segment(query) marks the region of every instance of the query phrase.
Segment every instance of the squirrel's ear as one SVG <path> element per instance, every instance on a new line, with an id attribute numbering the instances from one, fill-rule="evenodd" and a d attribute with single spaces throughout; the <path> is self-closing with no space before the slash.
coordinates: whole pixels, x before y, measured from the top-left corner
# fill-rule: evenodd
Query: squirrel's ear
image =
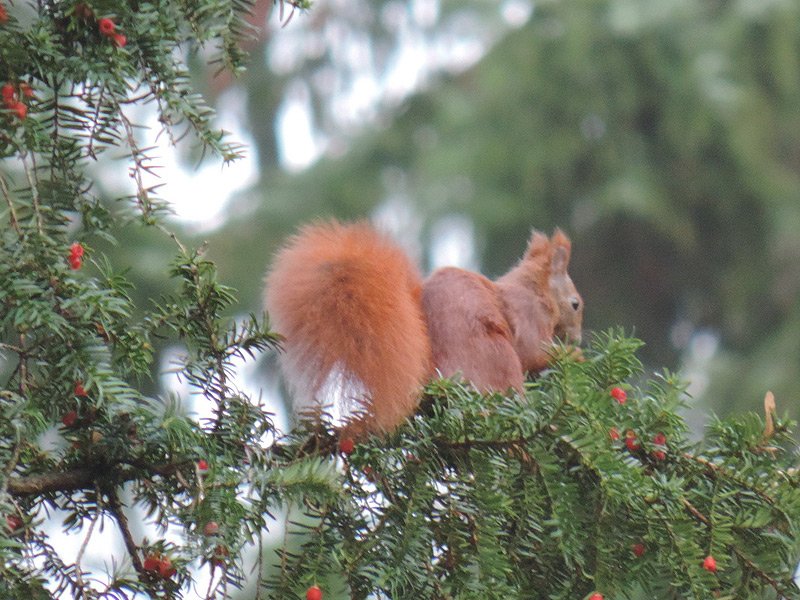
<path id="1" fill-rule="evenodd" d="M 546 263 L 549 262 L 549 255 L 551 250 L 550 243 L 546 234 L 533 229 L 526 254 L 529 259 L 537 259 Z"/>
<path id="2" fill-rule="evenodd" d="M 568 237 L 560 229 L 556 229 L 551 238 L 550 243 L 552 247 L 552 254 L 551 267 L 554 272 L 566 272 L 571 253 L 571 243 Z"/>
<path id="3" fill-rule="evenodd" d="M 525 270 L 529 275 L 534 285 L 546 290 L 550 276 L 552 257 L 552 249 L 550 241 L 546 234 L 533 230 L 527 250 L 522 262 L 525 266 Z"/>

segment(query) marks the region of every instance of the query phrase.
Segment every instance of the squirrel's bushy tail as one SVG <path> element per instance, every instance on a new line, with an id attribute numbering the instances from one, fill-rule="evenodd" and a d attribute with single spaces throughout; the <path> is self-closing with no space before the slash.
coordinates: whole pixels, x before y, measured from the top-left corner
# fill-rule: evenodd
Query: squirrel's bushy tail
<path id="1" fill-rule="evenodd" d="M 365 223 L 345 225 L 331 222 L 303 227 L 279 252 L 267 277 L 266 304 L 274 329 L 285 337 L 282 369 L 298 404 L 307 408 L 345 402 L 347 414 L 352 414 L 354 408 L 366 411 L 363 419 L 353 421 L 350 426 L 354 433 L 389 431 L 413 413 L 419 401 L 420 389 L 430 374 L 430 342 L 420 302 L 421 276 L 401 248 Z M 322 397 L 338 387 L 340 397 Z"/>

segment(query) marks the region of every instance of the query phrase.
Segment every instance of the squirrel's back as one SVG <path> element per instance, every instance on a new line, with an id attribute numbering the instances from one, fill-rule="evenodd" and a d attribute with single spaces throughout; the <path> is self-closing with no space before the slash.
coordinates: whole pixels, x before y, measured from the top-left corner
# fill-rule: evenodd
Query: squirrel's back
<path id="1" fill-rule="evenodd" d="M 360 429 L 390 431 L 413 411 L 419 400 L 419 391 L 430 373 L 430 347 L 427 329 L 420 306 L 421 276 L 400 247 L 365 223 L 347 224 L 329 222 L 305 226 L 280 250 L 267 277 L 266 306 L 275 329 L 285 337 L 282 367 L 297 401 L 308 408 L 323 406 L 332 402 L 344 402 L 348 413 L 360 409 L 370 413 L 364 422 L 354 421 L 350 426 L 357 435 Z M 341 397 L 322 397 L 335 388 Z"/>

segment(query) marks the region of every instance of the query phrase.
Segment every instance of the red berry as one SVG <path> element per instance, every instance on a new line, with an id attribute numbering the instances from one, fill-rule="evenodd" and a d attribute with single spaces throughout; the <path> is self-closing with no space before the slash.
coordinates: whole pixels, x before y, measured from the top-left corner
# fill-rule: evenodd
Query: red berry
<path id="1" fill-rule="evenodd" d="M 603 600 L 603 595 L 599 593 L 593 593 L 589 598 L 589 600 Z"/>
<path id="2" fill-rule="evenodd" d="M 6 23 L 8 20 L 8 14 L 6 9 L 4 5 L 0 3 L 0 23 Z"/>
<path id="3" fill-rule="evenodd" d="M 609 435 L 612 440 L 616 441 L 620 439 L 620 434 L 617 428 L 616 427 L 612 427 L 609 431 Z"/>
<path id="4" fill-rule="evenodd" d="M 613 387 L 610 391 L 610 395 L 620 404 L 625 404 L 627 397 L 626 391 L 619 387 Z"/>
<path id="5" fill-rule="evenodd" d="M 10 83 L 5 83 L 0 90 L 0 94 L 4 103 L 4 104 L 8 105 L 13 103 L 15 99 L 16 93 L 14 86 Z"/>
<path id="6" fill-rule="evenodd" d="M 75 241 L 70 247 L 70 253 L 71 257 L 76 257 L 80 258 L 84 256 L 85 251 L 81 243 Z"/>
<path id="7" fill-rule="evenodd" d="M 170 559 L 166 557 L 164 557 L 159 560 L 158 571 L 162 578 L 167 579 L 171 577 L 176 573 L 176 569 L 172 565 Z"/>
<path id="8" fill-rule="evenodd" d="M 628 450 L 633 451 L 639 450 L 641 446 L 635 436 L 627 436 L 625 440 L 625 444 Z"/>
<path id="9" fill-rule="evenodd" d="M 11 110 L 15 112 L 17 116 L 20 120 L 24 120 L 27 116 L 28 108 L 24 103 L 17 101 L 7 107 L 11 109 Z"/>
<path id="10" fill-rule="evenodd" d="M 351 438 L 345 438 L 339 441 L 339 449 L 342 454 L 348 455 L 352 453 L 355 447 L 354 440 Z"/>
<path id="11" fill-rule="evenodd" d="M 207 471 L 209 467 L 208 463 L 205 459 L 201 459 L 197 461 L 197 466 L 198 470 L 203 471 Z"/>
<path id="12" fill-rule="evenodd" d="M 217 522 L 213 521 L 210 521 L 204 526 L 203 531 L 204 535 L 209 536 L 216 535 L 219 531 L 219 526 Z"/>
<path id="13" fill-rule="evenodd" d="M 112 36 L 112 40 L 115 46 L 119 48 L 125 47 L 127 43 L 127 38 L 124 34 L 118 33 L 114 33 Z"/>
<path id="14" fill-rule="evenodd" d="M 174 567 L 170 566 L 166 567 L 161 566 L 164 567 L 159 569 L 159 573 L 164 579 L 168 579 L 172 577 L 178 571 Z"/>
<path id="15" fill-rule="evenodd" d="M 214 549 L 213 554 L 210 560 L 212 567 L 224 567 L 226 560 L 230 553 L 226 545 L 218 544 Z"/>
<path id="16" fill-rule="evenodd" d="M 31 86 L 25 82 L 20 83 L 20 90 L 23 96 L 27 98 L 34 98 L 34 92 Z"/>
<path id="17" fill-rule="evenodd" d="M 70 257 L 69 261 L 70 267 L 73 270 L 79 270 L 82 266 L 82 259 L 79 257 Z"/>
<path id="18" fill-rule="evenodd" d="M 637 557 L 641 557 L 645 552 L 646 548 L 644 544 L 640 543 L 636 543 L 631 546 L 633 554 Z"/>
<path id="19" fill-rule="evenodd" d="M 84 397 L 88 396 L 87 392 L 84 387 L 82 381 L 76 381 L 74 387 L 74 395 L 80 397 Z"/>
<path id="20" fill-rule="evenodd" d="M 306 600 L 322 600 L 323 595 L 321 590 L 318 586 L 314 585 L 314 586 L 309 587 L 306 593 Z"/>
<path id="21" fill-rule="evenodd" d="M 23 520 L 17 515 L 6 515 L 6 524 L 8 528 L 12 532 L 16 531 L 23 527 Z"/>
<path id="22" fill-rule="evenodd" d="M 98 28 L 101 34 L 105 36 L 113 36 L 116 27 L 114 21 L 109 18 L 102 18 L 98 20 Z"/>
<path id="23" fill-rule="evenodd" d="M 666 443 L 666 436 L 662 433 L 657 433 L 653 438 L 653 443 L 657 445 L 665 445 Z"/>
<path id="24" fill-rule="evenodd" d="M 709 554 L 704 560 L 702 565 L 704 569 L 710 572 L 715 573 L 717 569 L 716 561 L 714 557 Z"/>
<path id="25" fill-rule="evenodd" d="M 77 421 L 78 416 L 76 410 L 71 410 L 62 416 L 61 422 L 65 427 L 70 428 L 74 426 Z"/>
<path id="26" fill-rule="evenodd" d="M 666 456 L 665 452 L 661 450 L 654 450 L 652 453 L 653 458 L 656 460 L 661 461 L 665 460 Z"/>
<path id="27" fill-rule="evenodd" d="M 145 571 L 151 571 L 153 572 L 158 570 L 161 563 L 161 559 L 156 556 L 151 554 L 146 556 L 143 562 L 143 567 Z"/>

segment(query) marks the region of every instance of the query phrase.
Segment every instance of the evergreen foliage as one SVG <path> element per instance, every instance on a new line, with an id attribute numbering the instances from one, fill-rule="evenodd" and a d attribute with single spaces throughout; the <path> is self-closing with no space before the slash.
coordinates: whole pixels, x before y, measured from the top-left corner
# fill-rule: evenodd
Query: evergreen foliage
<path id="1" fill-rule="evenodd" d="M 216 47 L 213 60 L 236 71 L 243 65 L 236 43 L 246 32 L 246 0 L 119 2 L 98 1 L 0 5 L 0 57 L 4 105 L 0 113 L 0 190 L 3 225 L 0 242 L 0 491 L 0 591 L 2 598 L 76 598 L 185 597 L 202 569 L 212 574 L 206 598 L 231 597 L 247 578 L 241 555 L 276 523 L 272 514 L 288 508 L 296 516 L 272 573 L 257 584 L 260 597 L 291 598 L 318 582 L 328 597 L 573 598 L 598 590 L 608 598 L 631 597 L 640 588 L 652 597 L 799 597 L 790 576 L 798 555 L 796 519 L 800 518 L 800 483 L 784 421 L 768 429 L 757 415 L 713 424 L 703 445 L 690 444 L 677 410 L 683 402 L 682 387 L 670 373 L 642 383 L 636 342 L 615 332 L 596 338 L 579 363 L 565 349 L 525 397 L 479 396 L 457 382 L 432 382 L 421 414 L 388 438 L 364 440 L 344 459 L 336 457 L 333 431 L 311 426 L 280 439 L 268 412 L 234 385 L 233 363 L 279 344 L 264 318 L 229 319 L 236 300 L 200 249 L 187 248 L 163 225 L 168 206 L 142 176 L 157 164 L 137 142 L 133 107 L 152 102 L 168 135 L 193 132 L 201 147 L 231 161 L 239 151 L 211 126 L 212 112 L 192 89 L 182 57 L 199 43 Z M 135 306 L 124 266 L 111 263 L 95 249 L 132 220 L 175 241 L 176 255 L 164 284 L 172 290 L 146 306 Z M 187 353 L 177 371 L 214 410 L 207 422 L 190 419 L 178 397 L 150 397 L 141 391 L 155 369 L 154 343 L 163 339 L 181 342 Z M 102 155 L 123 151 L 136 192 L 109 205 L 95 192 L 89 168 Z M 107 574 L 87 570 L 82 560 L 96 532 L 109 523 L 120 532 L 126 552 L 109 558 Z M 83 542 L 74 563 L 58 554 L 56 538 L 42 524 L 56 508 L 64 512 L 63 528 L 81 534 Z M 130 522 L 135 505 L 164 530 L 180 531 L 177 540 L 138 538 Z M 701 568 L 707 554 L 717 559 L 717 574 Z M 627 391 L 624 405 L 609 394 L 617 386 Z M 645 547 L 640 558 L 631 553 L 636 543 Z"/>
<path id="2" fill-rule="evenodd" d="M 786 422 L 779 422 L 771 433 L 757 414 L 711 423 L 703 443 L 691 443 L 679 411 L 686 399 L 682 384 L 670 372 L 644 379 L 635 352 L 641 343 L 614 332 L 594 338 L 580 363 L 562 351 L 551 369 L 530 386 L 526 397 L 481 396 L 455 381 L 436 381 L 429 385 L 426 410 L 388 439 L 370 439 L 345 458 L 331 488 L 340 490 L 333 499 L 311 494 L 304 498 L 304 519 L 296 521 L 292 530 L 303 542 L 298 550 L 282 550 L 279 568 L 270 583 L 281 597 L 293 597 L 316 581 L 336 598 L 584 598 L 599 591 L 606 598 L 798 598 L 800 591 L 791 579 L 798 555 L 796 519 L 800 513 L 800 483 Z M 624 404 L 613 398 L 609 391 L 619 386 L 626 391 Z M 716 559 L 717 573 L 702 568 L 706 556 Z M 294 441 L 298 452 L 309 444 L 304 433 Z M 307 464 L 321 467 L 316 452 Z"/>
<path id="3" fill-rule="evenodd" d="M 269 414 L 238 391 L 230 379 L 233 361 L 277 344 L 263 319 L 253 317 L 238 323 L 225 316 L 235 302 L 232 290 L 218 283 L 214 266 L 197 250 L 187 249 L 162 225 L 169 207 L 153 187 L 146 187 L 144 174 L 157 168 L 149 149 L 138 146 L 133 110 L 144 103 L 155 106 L 165 133 L 176 138 L 191 130 L 201 147 L 231 161 L 239 150 L 211 127 L 213 112 L 193 90 L 183 58 L 205 44 L 216 48 L 209 58 L 235 71 L 244 63 L 236 42 L 246 35 L 247 0 L 210 0 L 203 2 L 46 2 L 5 6 L 0 31 L 0 70 L 3 80 L 3 108 L 0 112 L 0 189 L 3 223 L 0 251 L 0 414 L 0 511 L 5 517 L 0 536 L 0 595 L 4 597 L 125 597 L 138 589 L 154 597 L 178 597 L 189 578 L 185 565 L 198 558 L 221 568 L 217 586 L 238 585 L 244 576 L 235 558 L 243 544 L 261 534 L 268 499 L 245 501 L 238 486 L 259 463 L 261 436 L 273 429 Z M 175 239 L 176 257 L 169 274 L 176 292 L 154 301 L 151 307 L 133 305 L 123 265 L 113 265 L 93 249 L 133 220 Z M 208 424 L 189 419 L 178 398 L 146 398 L 138 388 L 155 371 L 153 342 L 166 336 L 185 345 L 186 357 L 178 371 L 215 411 Z M 112 152 L 127 158 L 136 193 L 110 204 L 102 203 L 88 172 L 95 160 Z M 114 558 L 107 578 L 85 571 L 80 562 L 96 528 L 109 516 L 119 529 L 129 553 Z M 42 526 L 45 516 L 57 508 L 65 512 L 64 527 L 85 536 L 75 564 L 64 564 Z M 127 517 L 135 502 L 158 524 L 182 527 L 185 536 L 179 545 L 134 539 Z M 161 573 L 147 567 L 154 557 L 171 561 Z M 205 536 L 204 525 L 214 519 L 220 532 Z"/>

